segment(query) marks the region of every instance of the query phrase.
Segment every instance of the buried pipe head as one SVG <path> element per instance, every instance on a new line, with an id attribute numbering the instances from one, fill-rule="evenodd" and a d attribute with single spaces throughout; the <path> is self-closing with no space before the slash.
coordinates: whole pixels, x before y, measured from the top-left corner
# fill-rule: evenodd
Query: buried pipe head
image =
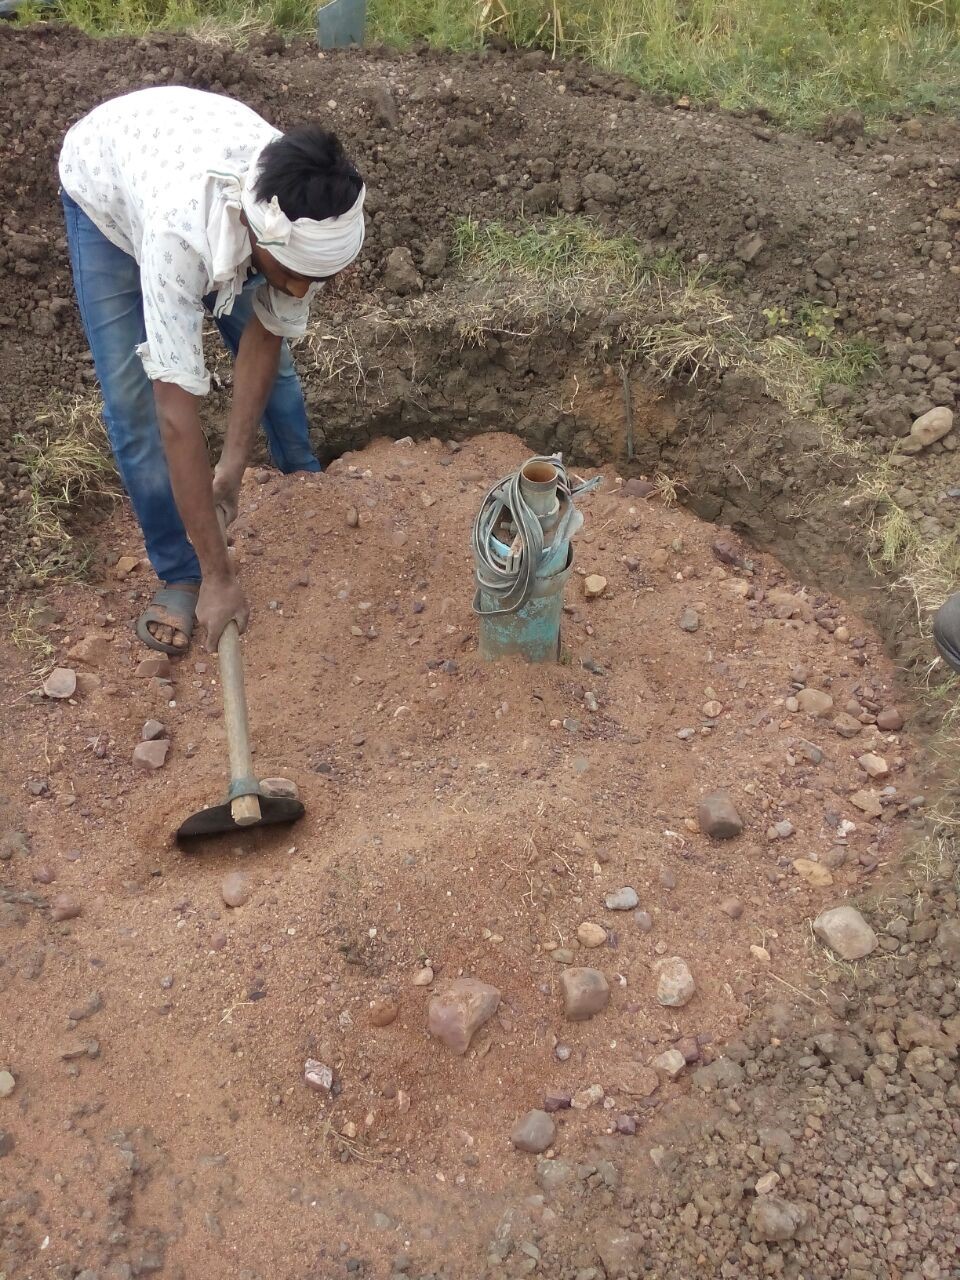
<path id="1" fill-rule="evenodd" d="M 556 513 L 559 506 L 558 487 L 560 476 L 556 466 L 548 460 L 541 458 L 536 458 L 529 461 L 520 471 L 520 491 L 531 508 L 541 520 Z"/>

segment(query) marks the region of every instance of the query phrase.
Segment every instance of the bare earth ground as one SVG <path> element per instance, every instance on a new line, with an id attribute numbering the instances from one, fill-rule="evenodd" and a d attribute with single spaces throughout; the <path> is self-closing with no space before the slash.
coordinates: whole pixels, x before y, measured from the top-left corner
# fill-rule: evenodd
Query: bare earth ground
<path id="1" fill-rule="evenodd" d="M 379 440 L 315 480 L 249 477 L 236 550 L 257 613 L 245 649 L 259 772 L 295 778 L 308 809 L 304 823 L 186 857 L 168 839 L 181 818 L 224 793 L 217 662 L 196 647 L 165 679 L 141 677 L 131 623 L 152 589 L 145 565 L 120 578 L 117 559 L 143 553 L 128 514 L 104 524 L 95 581 L 16 600 L 81 686 L 71 702 L 42 698 L 39 651 L 3 642 L 0 691 L 0 1073 L 0 1209 L 0 1270 L 7 1280 L 359 1276 L 624 1278 L 705 1276 L 931 1280 L 958 1276 L 957 892 L 949 846 L 926 847 L 919 886 L 905 883 L 899 863 L 922 839 L 918 724 L 875 632 L 848 607 L 688 513 L 627 495 L 615 321 L 602 313 L 530 340 L 509 332 L 473 345 L 422 320 L 433 301 L 455 316 L 461 282 L 450 249 L 450 220 L 578 211 L 722 273 L 740 314 L 817 299 L 878 344 L 882 364 L 862 394 L 835 390 L 848 436 L 883 454 L 930 404 L 952 404 L 957 390 L 955 224 L 958 166 L 955 125 L 906 121 L 869 140 L 843 122 L 814 142 L 748 119 L 639 100 L 629 85 L 536 58 L 232 53 L 173 39 L 92 43 L 70 32 L 0 32 L 0 328 L 4 581 L 28 584 L 22 517 L 31 492 L 24 440 L 41 440 L 62 398 L 92 391 L 91 369 L 72 303 L 56 203 L 54 160 L 64 128 L 100 99 L 146 83 L 185 82 L 238 94 L 283 125 L 319 111 L 345 133 L 371 185 L 370 253 L 322 314 L 321 357 L 349 331 L 362 377 L 299 353 L 323 458 L 380 435 L 418 436 L 410 445 Z M 781 546 L 792 563 L 842 565 L 834 474 L 817 434 L 732 371 L 692 390 L 635 388 L 640 466 L 685 480 L 695 509 Z M 604 492 L 588 500 L 576 566 L 609 579 L 604 598 L 586 602 L 579 575 L 570 584 L 563 665 L 534 671 L 478 661 L 467 532 L 485 489 L 529 450 L 504 428 L 589 468 L 606 460 Z M 496 985 L 502 1004 L 461 1058 L 427 1034 L 428 1002 L 460 974 Z M 837 965 L 810 939 L 809 918 L 850 896 L 869 914 L 881 943 L 864 965 Z M 901 465 L 929 534 L 954 527 L 951 436 Z M 586 1024 L 565 1021 L 557 983 L 571 957 L 609 978 L 611 1007 Z M 697 830 L 698 800 L 726 789 L 746 825 L 738 839 L 714 843 Z M 654 962 L 674 955 L 690 964 L 698 993 L 679 1010 L 656 1003 Z M 558 1131 L 543 1159 L 512 1148 L 515 1121 L 549 1099 Z M 147 773 L 131 763 L 146 720 L 160 720 L 173 745 L 164 768 Z M 651 1081 L 649 1061 L 676 1044 L 688 1061 L 678 1081 Z M 309 1091 L 302 1075 L 309 1057 L 334 1069 L 333 1096 Z M 788 708 L 804 686 L 833 697 L 821 720 Z M 650 918 L 605 909 L 605 894 L 627 885 Z M 407 246 L 421 285 L 390 275 L 385 257 Z M 223 877 L 240 870 L 249 901 L 228 908 Z M 608 931 L 595 950 L 576 940 L 584 921 Z M 878 754 L 890 772 L 871 781 L 858 760 Z M 758 230 L 765 244 L 748 263 L 740 251 Z M 561 1105 L 595 1085 L 591 1106 Z"/>
<path id="2" fill-rule="evenodd" d="M 474 1275 L 501 1212 L 530 1192 L 533 1157 L 512 1151 L 508 1135 L 518 1117 L 546 1097 L 600 1083 L 611 1104 L 561 1112 L 555 1150 L 567 1160 L 583 1160 L 622 1115 L 637 1116 L 639 1137 L 617 1137 L 611 1153 L 633 1162 L 660 1110 L 688 1086 L 663 1082 L 647 1100 L 634 1097 L 637 1065 L 694 1036 L 693 1060 L 710 1061 L 757 1005 L 803 986 L 814 963 L 806 920 L 823 906 L 874 884 L 899 857 L 912 786 L 909 739 L 866 723 L 852 739 L 783 705 L 803 684 L 876 711 L 897 696 L 878 642 L 836 603 L 810 596 L 762 556 L 751 574 L 717 562 L 714 530 L 683 512 L 619 493 L 613 475 L 588 505 L 577 565 L 608 578 L 607 596 L 587 603 L 578 577 L 570 592 L 562 666 L 485 665 L 477 658 L 466 535 L 486 485 L 526 456 L 517 440 L 493 435 L 464 446 L 379 444 L 339 462 L 322 478 L 248 480 L 236 552 L 258 615 L 245 647 L 259 772 L 296 778 L 309 814 L 300 827 L 235 838 L 192 857 L 171 846 L 170 833 L 185 815 L 222 797 L 224 761 L 215 660 L 197 652 L 175 665 L 170 683 L 135 676 L 142 650 L 129 629 L 150 585 L 146 574 L 56 595 L 58 654 L 81 648 L 82 695 L 66 703 L 38 697 L 22 654 L 6 656 L 4 771 L 29 846 L 5 863 L 4 1048 L 18 1087 L 4 1107 L 17 1186 L 36 1193 L 9 1255 L 8 1275 L 52 1275 L 38 1250 L 49 1236 L 49 1262 L 93 1266 L 159 1249 L 166 1274 L 328 1274 L 341 1242 L 369 1260 L 409 1246 L 418 1263 Z M 499 1012 L 461 1059 L 426 1034 L 427 1001 L 461 973 L 495 984 L 503 994 Z M 564 1022 L 554 947 L 604 971 L 613 986 L 611 1009 L 588 1024 Z M 747 829 L 722 845 L 699 834 L 694 816 L 702 794 L 728 788 Z M 652 964 L 662 955 L 686 958 L 699 988 L 690 1005 L 670 1011 L 655 1003 Z M 165 768 L 146 775 L 130 762 L 144 721 L 161 720 L 173 743 Z M 303 1086 L 305 1058 L 333 1066 L 340 1095 L 327 1100 Z M 632 885 L 653 928 L 604 907 L 605 893 Z M 250 902 L 232 910 L 220 898 L 223 875 L 239 867 L 249 880 Z M 793 868 L 800 855 L 832 869 L 833 886 L 813 890 Z M 890 782 L 881 819 L 867 819 L 850 798 Z M 890 778 L 871 784 L 856 759 L 873 747 L 890 763 Z M 610 930 L 606 945 L 588 952 L 575 938 L 584 919 Z M 392 1025 L 372 1027 L 369 1002 L 389 997 L 400 1007 Z M 82 909 L 69 923 L 52 923 L 48 903 L 62 892 Z M 139 554 L 135 527 L 118 524 L 114 552 Z M 120 1207 L 110 1198 L 126 1158 L 128 1185 Z M 800 754 L 807 739 L 824 751 L 819 766 Z M 719 910 L 732 897 L 745 906 L 739 921 Z M 426 962 L 435 974 L 429 987 L 411 985 Z M 700 618 L 692 634 L 678 624 L 687 608 Z M 789 821 L 795 834 L 775 839 L 774 822 Z M 585 691 L 595 691 L 600 711 L 584 710 Z M 841 627 L 839 642 L 813 615 Z"/>

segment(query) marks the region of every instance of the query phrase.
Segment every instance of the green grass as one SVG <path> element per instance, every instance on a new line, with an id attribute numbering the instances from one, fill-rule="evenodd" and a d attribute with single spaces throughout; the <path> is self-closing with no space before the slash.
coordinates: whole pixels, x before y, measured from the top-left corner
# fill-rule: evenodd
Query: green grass
<path id="1" fill-rule="evenodd" d="M 455 252 L 461 266 L 492 279 L 509 272 L 527 277 L 548 288 L 560 286 L 573 279 L 633 290 L 648 281 L 652 274 L 678 279 L 681 274 L 680 261 L 671 255 L 652 257 L 645 254 L 639 241 L 628 235 L 609 235 L 588 219 L 558 215 L 536 223 L 525 223 L 515 228 L 498 221 L 482 223 L 470 218 L 458 220 L 454 228 Z"/>
<path id="2" fill-rule="evenodd" d="M 404 46 L 419 38 L 442 48 L 473 49 L 495 35 L 521 47 L 539 47 L 559 56 L 578 56 L 603 69 L 628 75 L 645 89 L 713 101 L 727 108 L 764 108 L 788 123 L 817 126 L 826 114 L 856 105 L 869 119 L 960 105 L 960 0 L 369 0 L 368 39 Z M 211 38 L 218 33 L 242 43 L 254 30 L 274 25 L 294 34 L 313 31 L 316 0 L 58 0 L 60 16 L 93 32 L 141 32 L 158 29 L 194 31 Z"/>
<path id="3" fill-rule="evenodd" d="M 767 336 L 755 336 L 748 321 L 722 291 L 721 283 L 702 272 L 688 272 L 673 254 L 650 255 L 632 235 L 610 235 L 588 218 L 559 215 L 533 223 L 508 224 L 462 219 L 454 225 L 455 251 L 463 272 L 494 290 L 511 310 L 524 305 L 530 311 L 578 310 L 600 303 L 624 310 L 624 332 L 636 355 L 644 357 L 666 379 L 690 379 L 703 372 L 742 367 L 754 373 L 790 411 L 818 418 L 834 446 L 839 448 L 841 432 L 821 404 L 822 387 L 832 382 L 855 386 L 879 363 L 878 351 L 865 339 L 845 335 L 834 326 L 834 313 L 815 302 L 801 304 L 794 316 L 779 310 Z"/>

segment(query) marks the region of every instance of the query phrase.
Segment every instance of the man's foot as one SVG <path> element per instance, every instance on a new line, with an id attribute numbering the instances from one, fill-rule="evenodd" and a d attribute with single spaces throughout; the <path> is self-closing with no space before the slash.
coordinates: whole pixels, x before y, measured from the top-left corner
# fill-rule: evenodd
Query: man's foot
<path id="1" fill-rule="evenodd" d="M 194 626 L 199 584 L 178 584 L 172 583 L 163 585 L 155 594 L 151 603 L 138 620 L 136 628 L 139 638 L 149 647 L 172 656 L 182 654 L 188 647 Z"/>
<path id="2" fill-rule="evenodd" d="M 960 591 L 947 599 L 934 616 L 933 627 L 933 635 L 938 651 L 946 663 L 956 672 L 960 673 Z"/>

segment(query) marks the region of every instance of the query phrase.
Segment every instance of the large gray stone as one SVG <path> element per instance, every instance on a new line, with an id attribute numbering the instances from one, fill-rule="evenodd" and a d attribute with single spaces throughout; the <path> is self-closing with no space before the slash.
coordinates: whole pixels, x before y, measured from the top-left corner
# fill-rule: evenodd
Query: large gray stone
<path id="1" fill-rule="evenodd" d="M 856 908 L 848 905 L 824 910 L 814 921 L 814 930 L 818 937 L 844 960 L 852 961 L 863 958 L 872 953 L 878 945 L 878 939 L 872 928 Z"/>
<path id="2" fill-rule="evenodd" d="M 555 1137 L 556 1126 L 550 1114 L 542 1110 L 532 1109 L 525 1114 L 515 1126 L 511 1135 L 512 1144 L 519 1150 L 539 1155 L 550 1147 Z"/>
<path id="3" fill-rule="evenodd" d="M 601 972 L 591 968 L 581 967 L 570 967 L 561 973 L 560 982 L 564 1000 L 564 1011 L 567 1018 L 572 1021 L 583 1021 L 591 1018 L 606 1007 L 609 1002 L 610 990 L 607 980 Z"/>
<path id="4" fill-rule="evenodd" d="M 697 817 L 700 830 L 711 839 L 720 840 L 735 838 L 743 832 L 743 822 L 731 798 L 726 792 L 718 791 L 703 797 L 698 807 Z"/>
<path id="5" fill-rule="evenodd" d="M 803 1207 L 773 1195 L 766 1195 L 757 1199 L 752 1206 L 748 1216 L 749 1225 L 761 1240 L 771 1242 L 783 1242 L 793 1238 L 806 1221 L 806 1212 Z"/>
<path id="6" fill-rule="evenodd" d="M 670 957 L 658 961 L 653 968 L 657 976 L 657 985 L 656 998 L 659 1004 L 666 1007 L 682 1007 L 690 1001 L 696 992 L 696 985 L 687 963 L 679 957 Z"/>
<path id="7" fill-rule="evenodd" d="M 428 1017 L 429 1032 L 458 1054 L 466 1053 L 474 1034 L 496 1011 L 500 1003 L 501 993 L 496 987 L 472 978 L 463 978 L 452 981 L 447 989 L 433 997 L 430 1002 Z"/>
<path id="8" fill-rule="evenodd" d="M 901 451 L 907 453 L 916 453 L 943 439 L 953 428 L 953 412 L 949 408 L 940 406 L 929 410 L 916 419 L 912 424 L 909 435 L 901 446 Z"/>

